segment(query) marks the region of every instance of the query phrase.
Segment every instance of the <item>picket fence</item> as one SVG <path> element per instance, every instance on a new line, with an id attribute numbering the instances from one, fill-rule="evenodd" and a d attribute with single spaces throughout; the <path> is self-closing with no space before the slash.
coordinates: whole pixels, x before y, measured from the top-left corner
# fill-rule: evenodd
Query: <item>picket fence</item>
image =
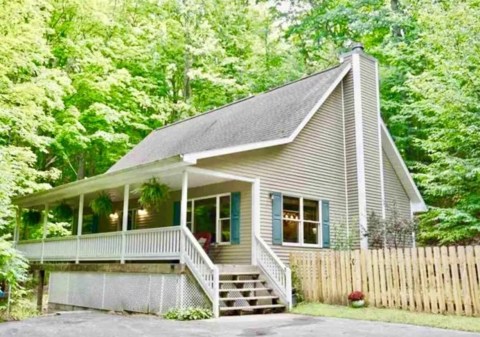
<path id="1" fill-rule="evenodd" d="M 347 294 L 357 289 L 363 292 L 368 305 L 378 307 L 404 309 L 413 311 L 474 316 L 480 316 L 480 246 L 459 246 L 457 247 L 427 247 L 396 249 L 308 252 L 295 252 L 291 254 L 290 261 L 306 300 L 334 304 L 348 304 Z"/>

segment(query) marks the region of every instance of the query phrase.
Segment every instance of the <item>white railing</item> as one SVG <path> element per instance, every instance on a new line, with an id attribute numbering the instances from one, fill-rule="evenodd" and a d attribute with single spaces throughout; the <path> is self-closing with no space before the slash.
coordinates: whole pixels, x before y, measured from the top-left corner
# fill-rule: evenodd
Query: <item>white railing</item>
<path id="1" fill-rule="evenodd" d="M 280 297 L 287 305 L 290 310 L 292 305 L 291 271 L 277 256 L 260 236 L 256 235 L 255 240 L 256 257 L 258 265 L 265 275 Z"/>
<path id="2" fill-rule="evenodd" d="M 125 233 L 126 236 L 125 259 L 156 259 L 160 255 L 164 258 L 170 258 L 172 259 L 179 258 L 180 252 L 180 236 L 181 232 L 178 226 L 173 227 L 166 227 L 159 231 L 155 229 L 150 229 L 139 231 L 129 231 Z"/>
<path id="3" fill-rule="evenodd" d="M 211 260 L 188 228 L 183 228 L 184 250 L 182 253 L 184 261 L 189 268 L 196 279 L 212 302 L 213 312 L 216 318 L 219 314 L 219 272 L 218 268 Z"/>
<path id="4" fill-rule="evenodd" d="M 140 230 L 135 230 L 124 232 L 113 232 L 37 240 L 25 241 L 18 243 L 17 247 L 30 261 L 82 261 L 105 260 L 145 260 L 152 259 L 161 260 L 176 259 L 184 261 L 211 301 L 215 317 L 219 312 L 219 269 L 210 259 L 188 228 L 182 228 L 178 226 Z"/>
<path id="5" fill-rule="evenodd" d="M 43 240 L 20 241 L 16 247 L 31 261 L 77 261 L 110 260 L 160 259 L 180 259 L 180 250 L 179 246 L 181 231 L 179 226 L 139 230 L 134 230 L 123 233 L 117 232 L 90 234 L 79 236 L 74 236 L 55 238 L 50 238 Z"/>
<path id="6" fill-rule="evenodd" d="M 80 236 L 78 243 L 78 260 L 114 260 L 121 257 L 121 249 L 122 239 L 121 232 L 112 232 L 108 233 L 92 234 Z"/>

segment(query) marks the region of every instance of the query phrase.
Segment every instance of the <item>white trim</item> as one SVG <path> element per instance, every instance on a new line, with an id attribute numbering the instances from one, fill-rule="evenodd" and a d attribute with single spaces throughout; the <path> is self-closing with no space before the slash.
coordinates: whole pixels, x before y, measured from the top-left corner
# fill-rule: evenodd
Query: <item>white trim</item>
<path id="1" fill-rule="evenodd" d="M 390 134 L 384 122 L 381 120 L 382 139 L 381 139 L 383 148 L 395 171 L 410 199 L 411 203 L 411 209 L 413 213 L 422 212 L 427 211 L 427 207 L 414 181 L 409 172 L 407 167 Z"/>
<path id="2" fill-rule="evenodd" d="M 317 102 L 307 115 L 289 137 L 283 138 L 260 142 L 246 144 L 235 146 L 212 150 L 203 151 L 185 154 L 182 156 L 185 161 L 196 161 L 201 159 L 219 156 L 241 152 L 249 151 L 257 149 L 281 145 L 293 142 L 297 136 L 332 93 L 350 70 L 352 65 L 347 64 L 343 70 L 320 99 Z"/>
<path id="3" fill-rule="evenodd" d="M 343 146 L 344 168 L 344 173 L 345 205 L 346 225 L 347 237 L 348 240 L 349 236 L 350 224 L 349 213 L 349 208 L 348 203 L 349 205 L 348 190 L 348 172 L 346 142 L 346 136 L 345 113 L 345 108 L 344 104 L 345 100 L 344 93 L 344 80 L 341 84 L 342 108 L 342 120 Z M 322 245 L 323 243 L 323 230 L 322 232 Z"/>
<path id="4" fill-rule="evenodd" d="M 257 265 L 257 259 L 256 242 L 255 240 L 256 236 L 260 236 L 260 190 L 260 185 L 261 183 L 259 178 L 256 178 L 254 182 L 252 183 L 251 188 L 251 238 L 252 242 L 251 251 L 251 265 Z"/>
<path id="5" fill-rule="evenodd" d="M 358 195 L 359 209 L 360 243 L 361 249 L 368 249 L 368 238 L 362 235 L 363 230 L 368 230 L 367 217 L 366 189 L 365 174 L 364 144 L 363 135 L 363 122 L 362 97 L 360 67 L 360 55 L 356 53 L 352 53 L 352 60 L 353 85 L 354 97 L 355 125 L 356 154 L 357 172 Z"/>
<path id="6" fill-rule="evenodd" d="M 377 114 L 378 122 L 377 120 L 378 136 L 379 159 L 380 173 L 380 181 L 382 209 L 382 219 L 386 220 L 386 204 L 385 193 L 384 174 L 383 153 L 383 149 L 381 138 L 381 119 L 382 121 L 380 105 L 379 85 L 378 64 L 375 60 L 375 78 L 376 92 L 377 110 Z"/>
<path id="7" fill-rule="evenodd" d="M 129 184 L 125 184 L 124 189 L 123 203 L 122 218 L 122 242 L 121 263 L 125 263 L 126 245 L 126 238 L 125 233 L 127 232 L 128 228 L 128 218 L 129 202 L 130 190 L 130 186 Z"/>
<path id="8" fill-rule="evenodd" d="M 204 175 L 220 178 L 227 180 L 233 180 L 246 182 L 251 183 L 255 182 L 255 178 L 250 178 L 227 173 L 206 169 L 195 167 L 189 167 L 185 169 L 190 173 Z"/>

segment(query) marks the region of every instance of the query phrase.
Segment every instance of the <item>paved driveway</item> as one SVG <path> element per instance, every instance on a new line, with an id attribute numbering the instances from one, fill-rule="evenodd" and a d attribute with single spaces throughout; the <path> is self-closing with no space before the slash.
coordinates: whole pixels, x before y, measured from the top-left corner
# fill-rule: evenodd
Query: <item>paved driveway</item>
<path id="1" fill-rule="evenodd" d="M 299 337 L 304 336 L 327 337 L 361 337 L 365 336 L 374 337 L 378 336 L 399 337 L 479 337 L 480 334 L 468 333 L 405 325 L 331 318 L 313 317 L 289 314 L 257 315 L 253 316 L 227 317 L 212 320 L 191 322 L 181 322 L 164 320 L 153 316 L 146 316 L 140 315 L 126 316 L 95 312 L 72 312 L 63 314 L 36 318 L 18 322 L 12 322 L 0 324 L 0 337 L 51 337 L 55 336 L 64 337 L 134 337 L 138 336 L 147 337 L 169 336 L 174 337 L 201 336 L 237 336 L 241 337 L 252 336 Z"/>

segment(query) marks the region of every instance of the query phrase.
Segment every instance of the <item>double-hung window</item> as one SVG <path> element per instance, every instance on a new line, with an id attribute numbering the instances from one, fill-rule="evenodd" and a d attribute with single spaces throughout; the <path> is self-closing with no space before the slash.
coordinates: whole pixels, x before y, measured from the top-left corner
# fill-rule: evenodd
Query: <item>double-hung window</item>
<path id="1" fill-rule="evenodd" d="M 313 245 L 319 246 L 321 241 L 320 212 L 320 202 L 317 200 L 309 199 L 301 197 L 283 196 L 283 213 L 282 217 L 283 223 L 283 243 L 288 244 Z"/>
<path id="2" fill-rule="evenodd" d="M 189 200 L 187 204 L 187 227 L 194 233 L 207 232 L 212 234 L 212 242 L 221 243 L 230 243 L 231 235 L 231 225 L 230 221 L 231 207 L 231 199 L 230 194 L 223 194 L 210 197 L 197 198 Z"/>

